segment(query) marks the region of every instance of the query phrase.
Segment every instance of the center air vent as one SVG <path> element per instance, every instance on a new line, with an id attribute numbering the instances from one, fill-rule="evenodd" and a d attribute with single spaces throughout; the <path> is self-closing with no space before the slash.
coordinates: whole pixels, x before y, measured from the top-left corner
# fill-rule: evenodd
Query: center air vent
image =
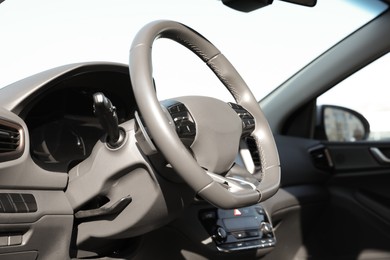
<path id="1" fill-rule="evenodd" d="M 253 137 L 246 137 L 240 141 L 240 153 L 242 161 L 245 167 L 249 172 L 253 174 L 262 171 L 263 167 L 260 152 L 255 140 Z"/>
<path id="2" fill-rule="evenodd" d="M 23 152 L 24 148 L 23 136 L 22 132 L 22 128 L 20 125 L 7 121 L 0 119 L 0 162 L 3 161 L 12 160 L 17 158 L 21 156 Z"/>
<path id="3" fill-rule="evenodd" d="M 256 142 L 253 138 L 246 138 L 246 142 L 248 146 L 248 148 L 251 154 L 256 170 L 262 169 L 261 168 L 261 160 L 260 156 Z"/>

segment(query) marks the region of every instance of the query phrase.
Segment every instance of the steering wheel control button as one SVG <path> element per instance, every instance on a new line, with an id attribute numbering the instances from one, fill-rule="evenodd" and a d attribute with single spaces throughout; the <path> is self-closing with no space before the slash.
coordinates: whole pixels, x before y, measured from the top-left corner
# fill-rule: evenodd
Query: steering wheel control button
<path id="1" fill-rule="evenodd" d="M 251 249 L 268 249 L 275 246 L 276 240 L 270 220 L 264 208 L 259 205 L 230 210 L 216 209 L 211 209 L 200 212 L 199 217 L 203 225 L 214 241 L 218 250 L 226 252 Z"/>
<path id="2" fill-rule="evenodd" d="M 195 138 L 196 134 L 196 125 L 194 120 L 192 116 L 185 105 L 177 101 L 173 101 L 163 101 L 162 103 L 166 108 L 172 118 L 173 122 L 174 122 L 176 131 L 183 144 L 187 146 L 191 146 Z"/>
<path id="3" fill-rule="evenodd" d="M 168 111 L 171 113 L 177 113 L 184 112 L 188 112 L 187 109 L 184 104 L 180 103 L 173 105 L 168 107 Z"/>
<path id="4" fill-rule="evenodd" d="M 248 136 L 252 133 L 255 128 L 255 120 L 253 116 L 243 107 L 240 105 L 233 103 L 229 102 L 230 107 L 235 111 L 242 121 L 242 136 Z"/>
<path id="5" fill-rule="evenodd" d="M 179 136 L 182 137 L 190 137 L 195 136 L 195 125 L 190 123 L 182 124 L 178 123 L 177 127 L 176 125 L 176 130 Z"/>

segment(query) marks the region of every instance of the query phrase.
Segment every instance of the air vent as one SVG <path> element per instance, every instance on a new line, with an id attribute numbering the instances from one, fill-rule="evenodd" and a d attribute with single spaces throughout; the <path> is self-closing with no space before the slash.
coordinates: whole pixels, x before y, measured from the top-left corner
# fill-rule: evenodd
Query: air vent
<path id="1" fill-rule="evenodd" d="M 257 171 L 261 170 L 261 166 L 262 167 L 260 155 L 258 150 L 256 142 L 253 138 L 249 137 L 244 139 L 246 143 L 251 156 L 254 164 L 255 171 Z"/>
<path id="2" fill-rule="evenodd" d="M 21 156 L 23 152 L 24 148 L 23 135 L 22 128 L 20 125 L 7 121 L 0 119 L 0 162 L 3 161 L 12 160 L 17 158 Z"/>

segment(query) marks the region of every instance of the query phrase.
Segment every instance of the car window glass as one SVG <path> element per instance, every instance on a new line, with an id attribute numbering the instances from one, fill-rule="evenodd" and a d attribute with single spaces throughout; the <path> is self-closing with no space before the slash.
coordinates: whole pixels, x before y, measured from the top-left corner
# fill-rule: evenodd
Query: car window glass
<path id="1" fill-rule="evenodd" d="M 390 66 L 390 54 L 387 54 L 355 73 L 319 97 L 317 100 L 317 105 L 332 105 L 341 106 L 356 111 L 366 118 L 370 125 L 370 133 L 368 137 L 368 141 L 377 141 L 390 140 L 390 97 L 388 89 L 390 88 L 390 78 L 388 73 Z M 338 127 L 332 125 L 334 129 Z M 349 140 L 355 140 L 353 138 Z M 340 138 L 338 141 L 342 141 Z"/>
<path id="2" fill-rule="evenodd" d="M 13 0 L 3 2 L 0 6 L 0 69 L 2 73 L 0 80 L 0 88 L 35 73 L 65 64 L 89 61 L 109 61 L 127 64 L 131 41 L 142 26 L 154 20 L 167 19 L 179 21 L 195 29 L 215 44 L 237 69 L 259 100 L 316 57 L 383 11 L 387 6 L 379 1 L 373 1 L 369 7 L 362 0 L 335 0 L 319 1 L 313 9 L 275 0 L 272 5 L 249 13 L 235 11 L 223 5 L 221 1 L 209 0 L 166 0 L 124 1 L 82 0 L 55 1 L 49 0 Z M 207 70 L 207 66 L 201 66 L 194 55 L 188 54 L 175 44 L 163 43 L 153 48 L 156 64 L 154 70 L 158 91 L 162 99 L 183 95 L 182 90 L 201 92 L 200 87 L 207 88 L 202 93 L 217 97 L 226 96 L 226 91 L 218 85 Z"/>

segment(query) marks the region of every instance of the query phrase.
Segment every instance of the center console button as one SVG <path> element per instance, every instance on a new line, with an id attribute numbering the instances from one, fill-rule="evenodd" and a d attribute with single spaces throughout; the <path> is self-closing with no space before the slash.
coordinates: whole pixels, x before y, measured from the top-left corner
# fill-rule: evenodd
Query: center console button
<path id="1" fill-rule="evenodd" d="M 247 232 L 247 236 L 251 237 L 255 237 L 259 236 L 259 231 L 255 230 L 252 230 Z"/>
<path id="2" fill-rule="evenodd" d="M 244 231 L 240 231 L 236 232 L 232 232 L 233 236 L 238 239 L 246 238 L 247 236 L 246 232 Z"/>
<path id="3" fill-rule="evenodd" d="M 272 227 L 270 223 L 266 222 L 262 222 L 260 225 L 260 229 L 263 234 L 266 235 L 272 233 Z"/>
<path id="4" fill-rule="evenodd" d="M 227 233 L 224 228 L 220 227 L 219 226 L 216 230 L 215 235 L 214 234 L 215 239 L 219 242 L 225 242 L 227 237 Z"/>

